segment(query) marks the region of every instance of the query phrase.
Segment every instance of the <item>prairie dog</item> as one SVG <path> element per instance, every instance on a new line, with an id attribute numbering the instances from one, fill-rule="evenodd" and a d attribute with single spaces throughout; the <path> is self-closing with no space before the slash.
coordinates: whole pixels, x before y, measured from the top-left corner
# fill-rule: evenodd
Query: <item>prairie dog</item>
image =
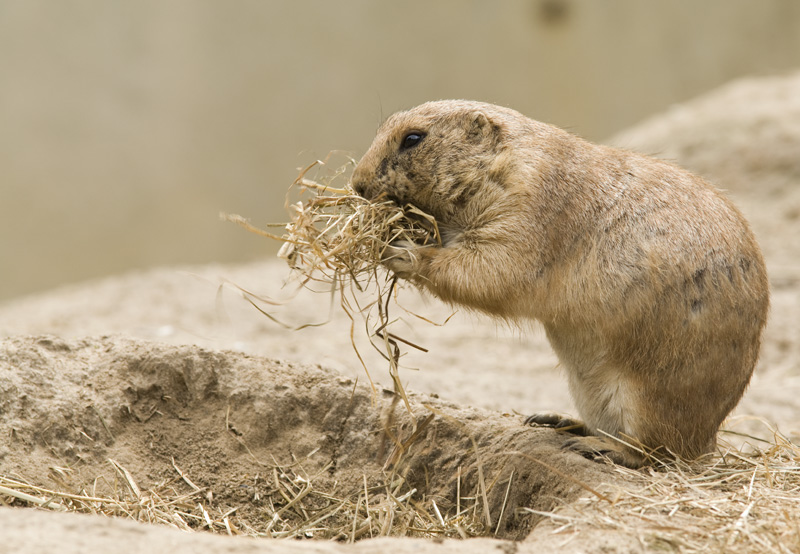
<path id="1" fill-rule="evenodd" d="M 353 172 L 352 185 L 366 199 L 387 197 L 402 205 L 410 203 L 434 216 L 441 230 L 443 245 L 393 244 L 383 262 L 392 271 L 447 302 L 513 321 L 538 320 L 567 373 L 569 387 L 583 422 L 581 428 L 588 436 L 574 439 L 568 444 L 588 457 L 603 453 L 618 463 L 638 468 L 646 459 L 605 434 L 644 446 L 658 457 L 693 459 L 714 449 L 719 426 L 741 398 L 753 372 L 768 311 L 768 282 L 762 254 L 746 221 L 730 201 L 706 181 L 672 164 L 630 152 L 587 142 L 560 129 L 525 117 L 516 111 L 485 103 L 449 100 L 428 103 L 390 116 Z M 529 417 L 529 421 L 559 426 L 572 421 L 546 415 Z"/>

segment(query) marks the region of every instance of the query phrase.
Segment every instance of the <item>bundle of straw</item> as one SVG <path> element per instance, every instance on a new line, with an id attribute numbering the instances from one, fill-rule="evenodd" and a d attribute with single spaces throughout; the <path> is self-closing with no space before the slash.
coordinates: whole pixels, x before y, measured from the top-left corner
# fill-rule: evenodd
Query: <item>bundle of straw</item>
<path id="1" fill-rule="evenodd" d="M 250 231 L 284 243 L 278 255 L 309 280 L 333 280 L 350 279 L 359 287 L 363 277 L 372 278 L 390 244 L 400 241 L 422 244 L 441 243 L 435 219 L 412 205 L 400 206 L 390 200 L 369 201 L 355 193 L 348 182 L 343 188 L 332 187 L 332 181 L 343 174 L 342 168 L 332 177 L 319 182 L 305 177 L 310 169 L 325 162 L 317 161 L 302 170 L 290 189 L 290 193 L 297 191 L 302 195 L 310 191 L 316 193 L 306 200 L 287 204 L 292 221 L 285 225 L 286 232 L 282 236 L 259 229 L 238 215 L 223 215 L 225 219 L 237 223 Z"/>
<path id="2" fill-rule="evenodd" d="M 388 199 L 368 200 L 356 194 L 349 183 L 339 187 L 333 185 L 337 179 L 345 178 L 356 162 L 351 160 L 330 175 L 314 180 L 306 177 L 311 169 L 326 166 L 326 161 L 317 161 L 302 170 L 290 188 L 286 203 L 291 216 L 291 223 L 268 225 L 285 227 L 283 236 L 256 227 L 240 216 L 223 214 L 223 218 L 238 224 L 253 233 L 283 242 L 278 255 L 285 260 L 300 278 L 302 285 L 310 289 L 313 283 L 326 283 L 340 292 L 340 305 L 354 323 L 356 314 L 361 316 L 372 344 L 390 364 L 390 375 L 397 391 L 411 410 L 398 375 L 398 364 L 401 353 L 399 343 L 425 351 L 425 349 L 386 330 L 392 322 L 388 315 L 389 301 L 395 288 L 396 278 L 387 272 L 378 271 L 390 245 L 400 242 L 424 245 L 442 244 L 435 218 L 412 205 L 400 206 Z M 247 300 L 263 313 L 275 321 L 274 316 L 259 307 L 258 303 L 277 304 L 271 300 L 244 290 L 240 289 Z M 351 342 L 374 390 L 374 383 L 353 339 L 353 329 L 351 325 Z M 370 294 L 372 301 L 361 302 L 356 292 Z M 295 193 L 307 199 L 293 202 L 288 199 Z"/>

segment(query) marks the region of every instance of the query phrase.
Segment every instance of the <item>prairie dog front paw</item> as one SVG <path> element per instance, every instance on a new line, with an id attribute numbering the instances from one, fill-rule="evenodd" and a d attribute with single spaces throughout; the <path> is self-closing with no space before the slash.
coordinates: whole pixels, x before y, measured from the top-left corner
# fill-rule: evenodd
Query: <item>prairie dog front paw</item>
<path id="1" fill-rule="evenodd" d="M 419 261 L 419 257 L 418 252 L 422 247 L 409 241 L 396 241 L 388 246 L 384 250 L 381 261 L 384 266 L 400 278 L 409 279 L 418 273 Z"/>

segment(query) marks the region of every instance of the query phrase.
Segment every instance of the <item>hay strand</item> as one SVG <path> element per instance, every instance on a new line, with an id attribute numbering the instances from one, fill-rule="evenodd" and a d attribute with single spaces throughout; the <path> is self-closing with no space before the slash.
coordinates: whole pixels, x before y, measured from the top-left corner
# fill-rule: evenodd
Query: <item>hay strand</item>
<path id="1" fill-rule="evenodd" d="M 767 449 L 726 447 L 710 457 L 693 463 L 675 462 L 665 466 L 651 468 L 645 473 L 617 467 L 625 485 L 610 487 L 604 493 L 610 502 L 598 502 L 588 496 L 561 510 L 535 513 L 551 520 L 557 527 L 552 533 L 568 536 L 592 530 L 613 531 L 640 537 L 649 548 L 669 547 L 686 553 L 721 552 L 744 553 L 759 552 L 792 553 L 800 550 L 800 464 L 800 448 L 778 432 Z"/>
<path id="2" fill-rule="evenodd" d="M 377 391 L 368 367 L 357 347 L 354 335 L 356 318 L 361 318 L 371 344 L 387 362 L 394 389 L 410 413 L 411 408 L 399 374 L 402 345 L 426 352 L 425 348 L 388 330 L 395 321 L 389 316 L 390 300 L 396 297 L 396 279 L 381 268 L 389 246 L 398 242 L 423 245 L 441 244 L 441 237 L 436 219 L 413 205 L 400 206 L 388 199 L 368 200 L 356 194 L 350 185 L 334 186 L 336 179 L 345 179 L 354 164 L 353 160 L 317 181 L 308 177 L 310 170 L 327 168 L 328 160 L 315 162 L 302 169 L 289 190 L 286 203 L 292 222 L 283 225 L 285 231 L 282 236 L 259 228 L 238 215 L 221 214 L 222 218 L 237 224 L 249 231 L 282 243 L 278 255 L 288 263 L 300 287 L 311 288 L 323 282 L 329 291 L 339 294 L 339 306 L 351 321 L 350 340 L 375 395 Z M 265 316 L 286 327 L 282 322 L 259 304 L 274 305 L 280 303 L 240 288 L 241 295 Z M 363 304 L 358 298 L 364 293 L 370 299 Z M 298 329 L 325 323 L 302 324 Z M 294 201 L 290 198 L 299 196 L 302 200 Z M 420 315 L 421 320 L 430 321 Z"/>

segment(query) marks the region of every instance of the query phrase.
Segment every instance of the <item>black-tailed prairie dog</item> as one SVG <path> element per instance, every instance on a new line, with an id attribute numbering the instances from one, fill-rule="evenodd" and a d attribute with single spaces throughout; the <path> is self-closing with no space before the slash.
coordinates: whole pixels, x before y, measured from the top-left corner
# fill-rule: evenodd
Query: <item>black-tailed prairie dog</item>
<path id="1" fill-rule="evenodd" d="M 700 178 L 674 165 L 627 151 L 592 144 L 555 127 L 528 118 L 511 109 L 470 101 L 437 101 L 394 114 L 379 129 L 373 143 L 353 172 L 352 186 L 368 199 L 387 197 L 401 205 L 412 204 L 436 217 L 441 232 L 442 245 L 401 243 L 390 246 L 383 261 L 390 270 L 445 301 L 515 322 L 540 321 L 568 377 L 569 388 L 583 421 L 583 435 L 568 442 L 585 455 L 606 454 L 616 462 L 635 467 L 645 462 L 641 455 L 608 436 L 639 445 L 661 457 L 695 458 L 714 449 L 719 425 L 739 401 L 752 375 L 768 310 L 768 282 L 761 252 L 744 217 L 723 194 Z M 570 422 L 548 414 L 530 417 L 527 421 L 558 426 Z"/>

